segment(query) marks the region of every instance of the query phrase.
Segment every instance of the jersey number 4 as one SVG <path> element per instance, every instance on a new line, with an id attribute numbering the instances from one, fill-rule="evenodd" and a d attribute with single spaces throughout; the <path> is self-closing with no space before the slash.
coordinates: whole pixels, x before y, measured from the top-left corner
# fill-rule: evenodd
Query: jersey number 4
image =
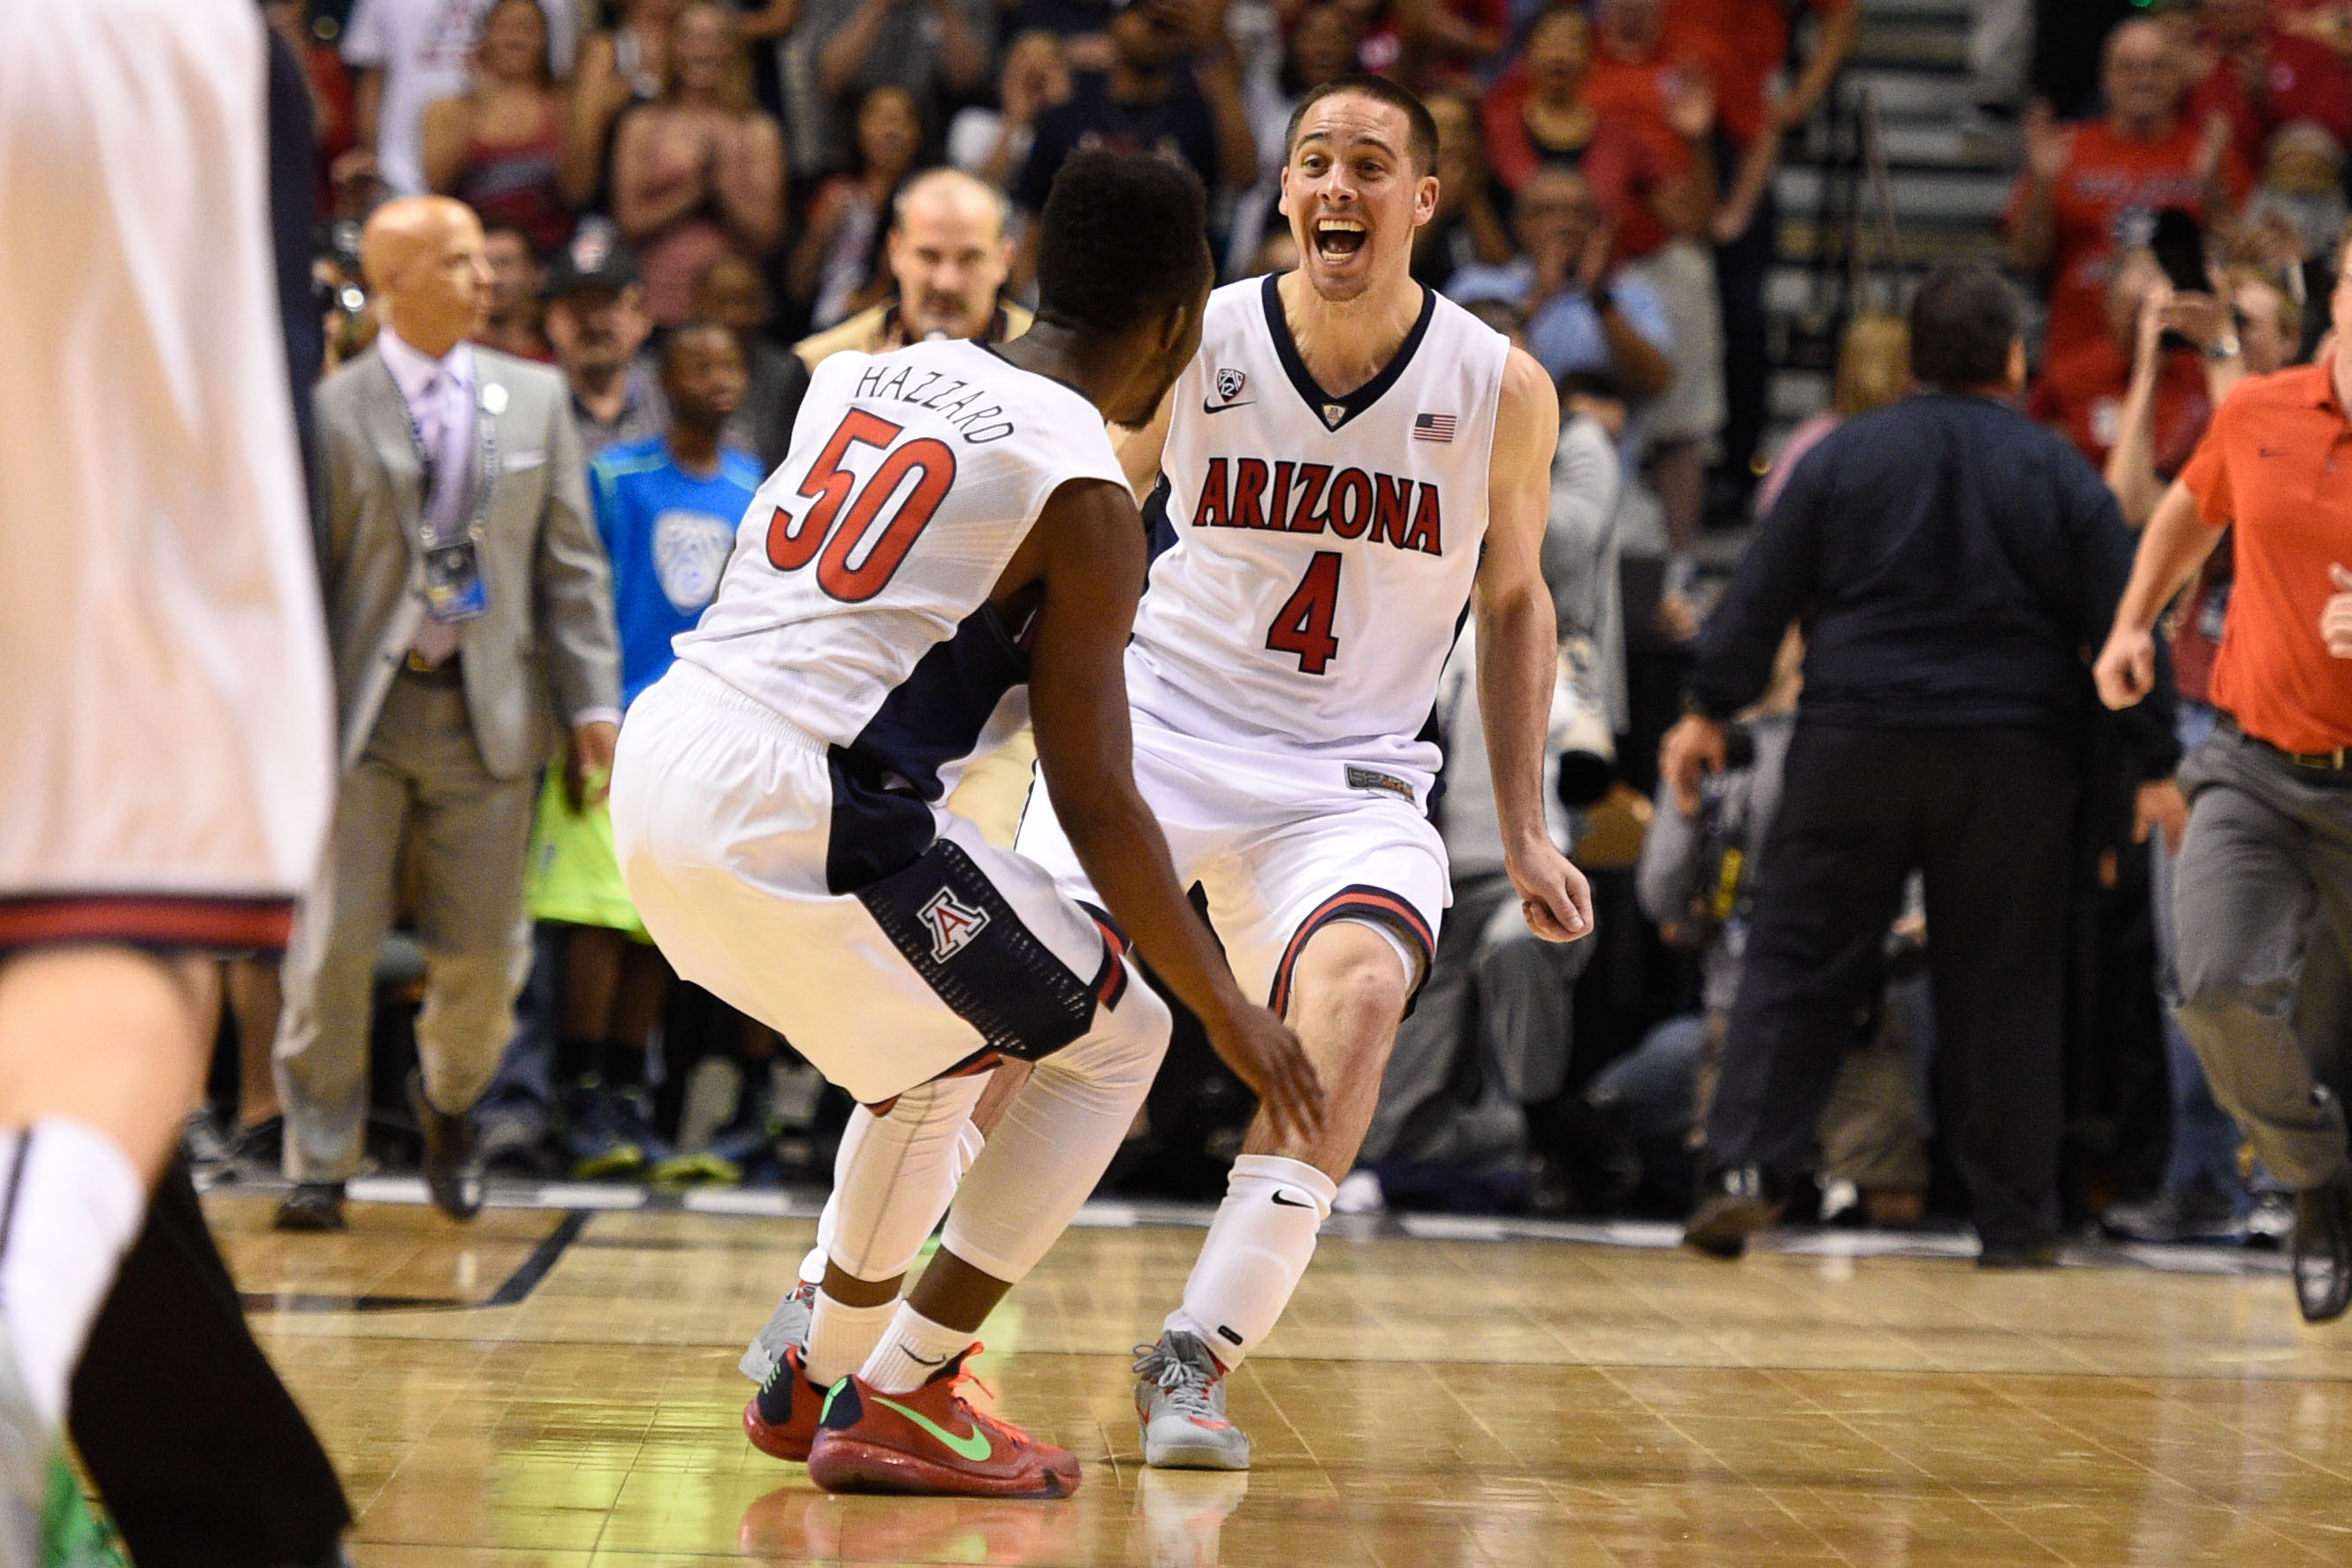
<path id="1" fill-rule="evenodd" d="M 1330 630 L 1338 605 L 1341 557 L 1337 552 L 1320 551 L 1314 554 L 1297 587 L 1276 613 L 1265 641 L 1268 650 L 1297 654 L 1302 673 L 1322 676 L 1340 645 Z"/>
<path id="2" fill-rule="evenodd" d="M 893 447 L 903 427 L 855 408 L 846 415 L 808 468 L 797 494 L 814 503 L 796 519 L 780 506 L 772 512 L 766 541 L 767 560 L 780 572 L 795 572 L 817 558 L 816 583 L 830 598 L 851 604 L 870 600 L 887 586 L 950 489 L 957 470 L 954 452 L 940 440 L 925 437 Z M 854 443 L 888 451 L 879 467 L 863 486 L 840 463 Z M 852 562 L 887 507 L 892 510 L 879 535 L 858 561 Z"/>

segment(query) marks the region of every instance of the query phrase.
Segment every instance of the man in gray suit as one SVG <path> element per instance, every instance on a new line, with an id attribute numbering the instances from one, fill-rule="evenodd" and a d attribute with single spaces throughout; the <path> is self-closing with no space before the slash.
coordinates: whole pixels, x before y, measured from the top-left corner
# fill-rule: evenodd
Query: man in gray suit
<path id="1" fill-rule="evenodd" d="M 592 522 L 583 458 L 562 379 L 551 371 L 468 343 L 490 283 L 479 223 L 464 205 L 438 197 L 396 201 L 378 210 L 363 234 L 362 262 L 384 318 L 375 346 L 321 384 L 314 398 L 322 457 L 320 563 L 336 679 L 342 772 L 331 849 L 299 917 L 284 971 L 285 1006 L 274 1054 L 286 1113 L 285 1169 L 297 1186 L 277 1215 L 280 1229 L 341 1229 L 343 1186 L 362 1157 L 375 957 L 394 910 L 404 835 L 415 838 L 423 874 L 417 921 L 428 975 L 409 1096 L 425 1137 L 425 1174 L 436 1203 L 455 1218 L 469 1218 L 480 1204 L 467 1112 L 494 1072 L 528 958 L 521 890 L 539 771 L 551 758 L 558 722 L 569 727 L 565 777 L 575 799 L 596 799 L 609 768 L 618 721 L 618 662 L 608 567 Z"/>

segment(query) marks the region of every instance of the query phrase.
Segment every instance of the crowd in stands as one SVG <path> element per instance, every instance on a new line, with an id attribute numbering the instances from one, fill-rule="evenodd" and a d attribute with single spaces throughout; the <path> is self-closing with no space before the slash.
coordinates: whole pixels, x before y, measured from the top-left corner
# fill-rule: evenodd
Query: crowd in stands
<path id="1" fill-rule="evenodd" d="M 750 493 L 784 454 L 810 371 L 828 354 L 945 336 L 1002 341 L 1027 329 L 1034 221 L 1062 159 L 1085 145 L 1157 151 L 1192 165 L 1213 193 L 1211 241 L 1224 281 L 1284 269 L 1296 256 L 1276 205 L 1287 115 L 1303 92 L 1351 70 L 1386 74 L 1425 94 L 1440 131 L 1437 212 L 1415 243 L 1414 275 L 1524 343 L 1563 391 L 1549 574 L 1562 615 L 1561 831 L 1596 874 L 1602 932 L 1565 959 L 1533 949 L 1480 834 L 1474 693 L 1442 703 L 1457 762 L 1442 810 L 1458 885 L 1444 952 L 1403 1036 L 1380 1122 L 1341 1205 L 1413 1201 L 1678 1209 L 1738 969 L 1743 905 L 1786 752 L 1798 654 L 1747 721 L 1748 751 L 1694 811 L 1659 781 L 1654 759 L 1704 619 L 1703 536 L 1769 511 L 1800 458 L 1838 425 L 1904 395 L 1903 322 L 1864 314 L 1846 326 L 1832 405 L 1790 433 L 1769 418 L 1765 285 L 1781 240 L 1774 177 L 1788 141 L 1832 100 L 1864 22 L 1849 0 L 467 0 L 272 1 L 266 9 L 307 67 L 320 138 L 320 288 L 331 362 L 362 353 L 374 324 L 356 227 L 387 196 L 447 194 L 480 215 L 493 285 L 482 345 L 561 370 L 613 574 L 625 699 L 649 682 L 709 594 Z M 2307 359 L 2326 325 L 2352 140 L 2352 5 L 2344 0 L 2188 0 L 2140 9 L 2105 35 L 2091 100 L 2054 107 L 1998 83 L 2026 79 L 2017 51 L 1977 62 L 1996 132 L 2019 169 L 2000 230 L 2011 272 L 2045 303 L 2028 408 L 2077 447 L 2139 527 L 2237 381 Z M 564 791 L 551 774 L 531 847 L 534 975 L 479 1122 L 493 1165 L 528 1172 L 714 1180 L 823 1177 L 843 1108 L 782 1042 L 672 978 L 614 890 L 566 880 Z M 2167 844 L 2137 845 L 2120 742 L 2093 733 L 2080 837 L 2067 1020 L 2070 1211 L 2147 1236 L 2245 1235 L 2261 1194 L 2165 1007 Z M 1826 1209 L 1899 1224 L 1951 1205 L 1957 1186 L 1933 1155 L 1937 1093 L 1915 911 L 1889 933 L 1885 1005 L 1864 1021 L 1822 1136 Z M 1119 1181 L 1181 1190 L 1236 1147 L 1244 1108 L 1203 1047 L 1181 1038 Z M 271 1149 L 269 987 L 252 976 L 235 1007 L 242 1067 L 222 1168 Z M 2230 595 L 2226 551 L 2172 623 L 2182 742 L 2213 722 L 2203 686 Z M 399 1030 L 414 973 L 387 958 L 379 1029 Z"/>

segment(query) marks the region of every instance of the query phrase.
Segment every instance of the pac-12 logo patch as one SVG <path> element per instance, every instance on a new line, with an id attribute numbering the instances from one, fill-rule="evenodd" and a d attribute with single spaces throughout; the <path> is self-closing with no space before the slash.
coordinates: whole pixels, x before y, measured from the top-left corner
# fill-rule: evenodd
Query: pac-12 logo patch
<path id="1" fill-rule="evenodd" d="M 1229 402 L 1238 397 L 1245 388 L 1247 381 L 1246 372 L 1232 368 L 1219 368 L 1214 374 L 1214 388 L 1221 400 Z"/>
<path id="2" fill-rule="evenodd" d="M 935 963 L 944 963 L 971 943 L 990 923 L 989 913 L 960 901 L 950 889 L 942 889 L 919 909 L 918 915 L 931 937 L 931 957 Z"/>

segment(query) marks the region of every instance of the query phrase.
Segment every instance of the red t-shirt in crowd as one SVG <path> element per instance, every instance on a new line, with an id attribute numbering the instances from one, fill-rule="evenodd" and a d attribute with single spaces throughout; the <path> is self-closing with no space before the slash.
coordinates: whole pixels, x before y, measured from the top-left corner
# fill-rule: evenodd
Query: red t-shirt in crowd
<path id="1" fill-rule="evenodd" d="M 2179 206 L 2205 222 L 2204 184 L 2197 173 L 2200 133 L 2195 124 L 2183 117 L 2165 139 L 2148 142 L 2125 142 L 2103 120 L 2081 122 L 2076 127 L 2072 156 L 2054 190 L 2055 244 L 2049 281 L 2048 353 L 2053 356 L 2106 334 L 2104 300 L 2115 258 L 2119 251 L 2147 244 L 2157 210 Z M 2002 221 L 2004 229 L 2014 226 L 2030 196 L 2031 172 L 2020 175 Z M 2233 199 L 2242 198 L 2250 181 L 2233 157 L 2224 177 Z"/>
<path id="2" fill-rule="evenodd" d="M 1790 43 L 1790 23 L 1781 0 L 1669 0 L 1666 22 L 1666 53 L 1676 58 L 1704 58 L 1720 62 L 1721 71 L 1715 80 L 1719 121 L 1731 139 L 1744 148 L 1763 130 L 1767 117 L 1766 85 L 1787 59 Z M 1855 0 L 1809 0 L 1814 11 L 1823 15 L 1852 9 Z"/>
<path id="3" fill-rule="evenodd" d="M 2190 95 L 2189 120 L 2200 127 L 2214 111 L 2226 115 L 2231 122 L 2234 150 L 2251 166 L 2261 167 L 2269 138 L 2282 126 L 2299 120 L 2315 121 L 2341 142 L 2352 142 L 2352 76 L 2332 51 L 2315 41 L 2272 30 L 2267 42 L 2268 62 L 2266 89 L 2258 99 L 2233 61 L 2219 60 Z"/>
<path id="4" fill-rule="evenodd" d="M 1661 186 L 1688 171 L 1690 151 L 1659 119 L 1653 126 L 1635 117 L 1612 115 L 1597 107 L 1591 135 L 1582 148 L 1570 153 L 1539 146 L 1528 128 L 1523 111 L 1529 92 L 1523 68 L 1515 65 L 1486 96 L 1481 105 L 1490 169 L 1515 194 L 1539 168 L 1552 163 L 1581 172 L 1615 226 L 1614 252 L 1625 259 L 1650 255 L 1673 237 L 1673 233 L 1655 215 L 1651 201 Z"/>
<path id="5" fill-rule="evenodd" d="M 2036 421 L 2063 428 L 2073 444 L 2093 466 L 2103 469 L 2116 438 L 2130 372 L 2129 360 L 2108 337 L 2102 337 L 2052 357 L 2029 397 L 2028 412 Z M 2154 413 L 2154 459 L 2159 475 L 2176 475 L 2189 459 L 2210 420 L 2211 410 L 2201 360 L 2194 349 L 2168 353 L 2159 373 Z"/>
<path id="6" fill-rule="evenodd" d="M 2318 627 L 2326 600 L 2336 592 L 2329 567 L 2352 564 L 2352 426 L 2334 394 L 2330 365 L 2323 363 L 2245 380 L 2226 398 L 2204 440 L 2181 475 L 2207 527 L 2231 527 L 2234 582 L 2211 687 L 2212 702 L 2231 715 L 2247 733 L 2292 752 L 2321 752 L 2352 745 L 2352 663 L 2329 655 Z"/>

